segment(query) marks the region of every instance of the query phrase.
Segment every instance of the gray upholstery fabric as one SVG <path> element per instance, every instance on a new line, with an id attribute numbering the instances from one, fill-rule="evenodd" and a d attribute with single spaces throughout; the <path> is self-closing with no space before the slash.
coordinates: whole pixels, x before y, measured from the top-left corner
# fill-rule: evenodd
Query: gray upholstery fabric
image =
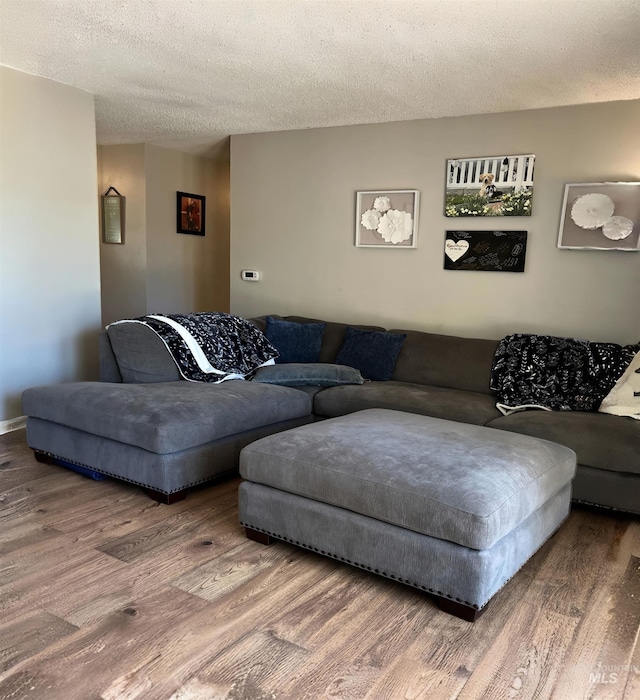
<path id="1" fill-rule="evenodd" d="M 352 367 L 328 363 L 312 362 L 314 363 L 290 363 L 276 364 L 259 368 L 251 380 L 261 383 L 268 383 L 286 386 L 314 386 L 325 387 L 349 384 L 364 384 L 364 379 L 358 370 Z"/>
<path id="2" fill-rule="evenodd" d="M 282 421 L 308 416 L 311 412 L 311 399 L 306 393 L 292 388 L 234 380 L 215 385 L 203 384 L 183 381 L 152 384 L 110 384 L 99 382 L 80 382 L 32 388 L 23 393 L 23 408 L 25 415 L 39 418 L 138 447 L 160 454 L 176 452 L 221 438 Z"/>
<path id="3" fill-rule="evenodd" d="M 104 330 L 99 332 L 99 379 L 103 382 L 122 382 L 123 380 L 114 354 L 111 345 L 107 332 Z"/>
<path id="4" fill-rule="evenodd" d="M 173 493 L 202 482 L 225 475 L 237 473 L 240 450 L 247 444 L 268 434 L 298 426 L 313 419 L 309 416 L 302 418 L 285 421 L 242 432 L 187 449 L 167 454 L 157 454 L 141 448 L 36 418 L 27 418 L 27 441 L 30 447 L 69 461 L 78 463 L 105 474 L 165 493 Z"/>
<path id="5" fill-rule="evenodd" d="M 575 501 L 617 509 L 640 515 L 640 474 L 616 472 L 579 465 L 573 485 L 572 497 Z"/>
<path id="6" fill-rule="evenodd" d="M 495 593 L 506 583 L 553 533 L 569 513 L 570 485 L 566 486 L 489 549 L 477 551 L 446 541 L 413 532 L 363 515 L 254 483 L 244 482 L 239 487 L 239 505 L 240 521 L 245 526 L 264 531 L 293 543 L 441 596 L 481 609 Z"/>
<path id="7" fill-rule="evenodd" d="M 359 386 L 348 385 L 328 388 L 317 394 L 314 399 L 314 412 L 319 416 L 334 417 L 369 408 L 384 408 L 414 413 L 479 425 L 483 425 L 501 415 L 495 406 L 495 399 L 485 394 L 393 381 L 386 382 L 369 382 Z"/>
<path id="8" fill-rule="evenodd" d="M 640 473 L 640 421 L 601 414 L 529 412 L 502 418 L 496 409 L 488 388 L 492 361 L 498 341 L 472 339 L 398 329 L 392 329 L 408 335 L 397 361 L 393 381 L 383 384 L 370 383 L 357 387 L 340 387 L 319 391 L 317 387 L 299 387 L 314 398 L 314 410 L 319 417 L 331 417 L 371 407 L 390 408 L 475 424 L 487 424 L 506 431 L 545 438 L 568 446 L 577 452 L 579 465 L 575 487 L 577 499 L 636 512 Z M 160 341 L 147 329 L 140 327 L 147 334 L 140 339 L 143 346 L 148 342 L 160 352 L 155 359 L 142 357 L 142 368 L 134 372 L 136 347 L 135 334 L 124 346 L 123 366 L 128 368 L 127 378 L 131 381 L 178 379 L 177 369 L 163 345 L 158 348 L 153 341 Z M 327 323 L 320 358 L 322 362 L 334 362 L 344 336 L 346 323 Z M 100 338 L 100 379 L 112 382 L 122 381 L 112 348 L 103 332 Z M 249 319 L 262 331 L 265 327 L 265 316 Z M 289 315 L 285 320 L 317 322 L 321 320 Z M 354 326 L 362 329 L 385 330 L 374 326 Z"/>
<path id="9" fill-rule="evenodd" d="M 318 393 L 323 390 L 324 387 L 303 385 L 304 386 L 297 386 L 292 388 L 303 391 L 307 394 L 312 398 Z"/>
<path id="10" fill-rule="evenodd" d="M 266 330 L 266 319 L 267 315 L 246 319 L 264 333 Z M 275 319 L 282 320 L 282 317 L 276 314 L 267 314 Z"/>
<path id="11" fill-rule="evenodd" d="M 491 420 L 487 425 L 491 427 L 550 440 L 567 446 L 575 451 L 580 464 L 602 469 L 640 474 L 640 421 L 630 418 L 597 413 L 570 411 L 556 411 L 529 410 Z"/>
<path id="12" fill-rule="evenodd" d="M 392 379 L 399 381 L 416 383 L 482 393 L 490 394 L 489 383 L 494 354 L 499 341 L 467 338 L 396 329 L 391 330 L 396 333 L 405 333 L 407 337 L 398 358 Z"/>
<path id="13" fill-rule="evenodd" d="M 575 476 L 575 454 L 566 447 L 511 433 L 502 433 L 481 427 L 382 409 L 373 409 L 306 426 L 262 439 L 244 448 L 240 460 L 240 472 L 245 479 L 343 508 L 417 532 L 479 550 L 489 548 L 564 487 Z"/>
<path id="14" fill-rule="evenodd" d="M 161 338 L 151 329 L 141 324 L 135 323 L 109 325 L 107 333 L 124 382 L 131 383 L 151 383 L 176 381 L 182 379 L 176 364 Z"/>

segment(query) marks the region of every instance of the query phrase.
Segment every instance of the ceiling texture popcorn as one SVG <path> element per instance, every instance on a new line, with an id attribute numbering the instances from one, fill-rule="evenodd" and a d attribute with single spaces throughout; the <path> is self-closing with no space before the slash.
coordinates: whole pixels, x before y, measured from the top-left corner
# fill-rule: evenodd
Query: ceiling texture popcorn
<path id="1" fill-rule="evenodd" d="M 146 142 L 208 155 L 230 134 L 467 115 L 639 98 L 640 94 L 640 3 L 636 0 L 492 0 L 491 4 L 468 0 L 141 0 L 109 4 L 96 0 L 2 0 L 0 7 L 0 64 L 95 93 L 98 143 L 103 144 Z"/>

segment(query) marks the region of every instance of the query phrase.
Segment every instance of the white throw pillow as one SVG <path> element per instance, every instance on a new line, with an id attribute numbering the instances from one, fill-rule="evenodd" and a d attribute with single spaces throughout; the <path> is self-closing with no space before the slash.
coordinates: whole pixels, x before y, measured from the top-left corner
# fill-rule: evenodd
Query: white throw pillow
<path id="1" fill-rule="evenodd" d="M 622 416 L 627 416 L 635 419 L 640 420 L 640 351 L 635 356 L 626 370 L 609 393 L 602 402 L 599 408 L 599 412 Z"/>

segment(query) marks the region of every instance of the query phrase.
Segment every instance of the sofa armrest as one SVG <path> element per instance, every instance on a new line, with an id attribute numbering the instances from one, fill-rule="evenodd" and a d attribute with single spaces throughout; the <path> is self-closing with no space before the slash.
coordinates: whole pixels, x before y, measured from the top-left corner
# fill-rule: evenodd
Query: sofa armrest
<path id="1" fill-rule="evenodd" d="M 102 330 L 99 335 L 99 377 L 100 381 L 105 382 L 122 383 L 123 379 L 106 330 Z"/>

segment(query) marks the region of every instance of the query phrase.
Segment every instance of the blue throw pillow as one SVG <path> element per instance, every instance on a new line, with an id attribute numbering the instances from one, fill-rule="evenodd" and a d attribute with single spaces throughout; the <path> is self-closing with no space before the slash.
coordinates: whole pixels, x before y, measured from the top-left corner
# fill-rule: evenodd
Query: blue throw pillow
<path id="1" fill-rule="evenodd" d="M 265 334 L 270 343 L 277 349 L 280 354 L 276 360 L 276 364 L 293 363 L 311 363 L 319 361 L 320 352 L 323 334 L 327 323 L 299 323 L 280 320 L 269 316 L 266 320 L 266 327 Z"/>
<path id="2" fill-rule="evenodd" d="M 274 365 L 259 368 L 252 381 L 289 386 L 312 386 L 327 387 L 348 384 L 363 384 L 364 380 L 360 372 L 352 367 L 334 364 L 320 363 L 288 363 L 290 364 Z"/>
<path id="3" fill-rule="evenodd" d="M 386 381 L 391 379 L 398 356 L 407 334 L 392 333 L 375 331 L 364 331 L 348 326 L 346 330 L 345 338 L 336 358 L 336 363 L 350 366 L 359 370 L 366 379 L 378 381 Z"/>

